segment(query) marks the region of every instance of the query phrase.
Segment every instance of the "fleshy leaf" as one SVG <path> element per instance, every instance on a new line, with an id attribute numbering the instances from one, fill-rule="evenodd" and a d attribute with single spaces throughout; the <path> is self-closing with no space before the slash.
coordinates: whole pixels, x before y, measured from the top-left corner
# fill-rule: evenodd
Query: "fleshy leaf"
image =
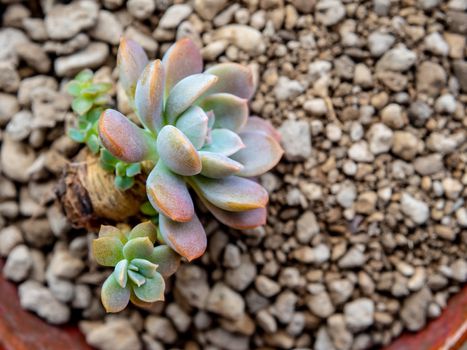
<path id="1" fill-rule="evenodd" d="M 109 225 L 101 225 L 99 233 L 99 238 L 106 237 L 115 237 L 119 239 L 122 243 L 125 243 L 127 239 L 125 235 L 121 230 L 116 227 Z"/>
<path id="2" fill-rule="evenodd" d="M 138 287 L 142 285 L 146 282 L 146 278 L 138 272 L 136 272 L 132 270 L 128 270 L 128 276 L 131 281 Z"/>
<path id="3" fill-rule="evenodd" d="M 218 83 L 207 91 L 206 96 L 215 93 L 229 93 L 244 99 L 250 99 L 253 95 L 255 89 L 252 70 L 249 68 L 236 63 L 220 63 L 206 70 L 205 73 L 212 74 L 218 77 L 219 79 Z"/>
<path id="4" fill-rule="evenodd" d="M 133 290 L 137 298 L 145 302 L 154 302 L 160 300 L 164 300 L 165 282 L 163 278 L 160 274 L 156 272 L 153 278 L 147 278 L 144 284 L 138 287 L 134 287 Z"/>
<path id="5" fill-rule="evenodd" d="M 211 139 L 209 144 L 205 145 L 201 150 L 210 152 L 219 153 L 224 155 L 229 156 L 246 147 L 243 142 L 239 136 L 231 130 L 227 129 L 213 129 L 210 135 Z"/>
<path id="6" fill-rule="evenodd" d="M 246 124 L 248 117 L 248 100 L 226 93 L 218 93 L 207 96 L 200 102 L 200 106 L 205 110 L 212 110 L 215 116 L 214 128 L 226 128 L 234 131 L 238 131 Z"/>
<path id="7" fill-rule="evenodd" d="M 160 158 L 168 168 L 179 175 L 190 176 L 198 174 L 201 170 L 201 162 L 197 151 L 188 138 L 177 128 L 171 125 L 166 125 L 161 130 L 157 139 L 157 148 Z"/>
<path id="8" fill-rule="evenodd" d="M 270 136 L 276 140 L 277 142 L 281 142 L 281 137 L 279 133 L 270 122 L 262 118 L 256 116 L 252 116 L 248 118 L 246 125 L 242 128 L 241 132 L 256 132 L 263 133 Z"/>
<path id="9" fill-rule="evenodd" d="M 93 255 L 96 260 L 98 264 L 105 266 L 115 266 L 118 262 L 124 258 L 122 251 L 123 245 L 119 238 L 115 237 L 99 237 L 101 238 L 94 239 L 92 243 L 92 247 Z"/>
<path id="10" fill-rule="evenodd" d="M 150 257 L 153 249 L 153 245 L 151 241 L 148 237 L 139 237 L 131 239 L 127 242 L 123 248 L 123 254 L 125 258 L 131 261 L 132 259 L 139 258 L 146 259 Z"/>
<path id="11" fill-rule="evenodd" d="M 113 274 L 117 282 L 121 287 L 121 288 L 125 288 L 127 284 L 128 260 L 124 259 L 120 260 L 115 267 Z"/>
<path id="12" fill-rule="evenodd" d="M 201 158 L 202 165 L 202 169 L 201 174 L 208 177 L 213 178 L 221 178 L 229 176 L 239 172 L 239 171 L 243 169 L 243 165 L 233 160 L 228 157 L 218 153 L 214 153 L 210 152 L 200 151 L 199 154 Z"/>
<path id="13" fill-rule="evenodd" d="M 222 209 L 235 212 L 256 209 L 256 208 L 265 207 L 268 201 L 268 195 L 265 189 L 254 181 L 236 176 L 231 176 L 221 179 L 212 179 L 199 175 L 188 179 L 191 185 L 195 188 L 197 192 L 214 205 Z"/>
<path id="14" fill-rule="evenodd" d="M 162 59 L 162 63 L 165 69 L 166 74 L 165 91 L 165 96 L 167 97 L 171 89 L 180 81 L 186 77 L 195 74 L 201 73 L 203 68 L 203 60 L 200 51 L 194 42 L 188 38 L 179 40 L 169 48 Z"/>
<path id="15" fill-rule="evenodd" d="M 160 60 L 155 60 L 144 69 L 136 85 L 135 97 L 135 101 L 134 101 L 137 114 L 143 124 L 151 131 L 156 132 L 162 127 L 163 121 L 162 108 L 163 110 L 163 98 L 165 77 L 165 73 L 162 64 Z"/>
<path id="16" fill-rule="evenodd" d="M 206 114 L 203 109 L 197 106 L 192 106 L 181 115 L 178 119 L 176 123 L 176 127 L 188 138 L 196 149 L 200 149 L 203 145 L 205 141 L 208 130 L 208 118 Z"/>
<path id="17" fill-rule="evenodd" d="M 163 215 L 161 215 L 159 219 L 159 224 L 160 232 L 165 242 L 174 250 L 189 261 L 191 261 L 199 257 L 205 252 L 207 244 L 207 240 L 205 231 L 197 216 L 195 214 L 191 221 L 183 223 L 173 221 Z"/>
<path id="18" fill-rule="evenodd" d="M 211 87 L 216 83 L 218 79 L 216 76 L 209 74 L 202 73 L 188 76 L 176 84 L 171 90 L 166 102 L 165 112 L 168 124 L 174 124 L 178 116 L 179 116 L 187 109 L 194 104 L 198 99 L 201 96 Z"/>
<path id="19" fill-rule="evenodd" d="M 232 212 L 221 209 L 215 206 L 209 202 L 201 196 L 199 196 L 202 202 L 213 215 L 214 217 L 222 223 L 232 228 L 241 230 L 250 229 L 260 226 L 264 225 L 266 222 L 267 212 L 266 208 L 260 208 L 239 212 Z"/>
<path id="20" fill-rule="evenodd" d="M 162 161 L 159 161 L 149 175 L 146 184 L 148 199 L 156 210 L 175 221 L 184 222 L 191 220 L 194 214 L 194 206 L 189 192 L 183 179 L 178 175 L 173 173 L 164 165 Z"/>
<path id="21" fill-rule="evenodd" d="M 151 241 L 153 244 L 156 240 L 157 236 L 157 230 L 153 223 L 149 221 L 148 221 L 141 223 L 134 227 L 130 232 L 128 237 L 130 240 L 137 237 L 148 237 Z"/>
<path id="22" fill-rule="evenodd" d="M 117 58 L 117 62 L 119 73 L 119 80 L 124 90 L 130 98 L 131 101 L 133 99 L 137 81 L 148 62 L 147 56 L 143 48 L 133 40 L 122 37 L 118 51 Z"/>
<path id="23" fill-rule="evenodd" d="M 103 284 L 101 292 L 101 300 L 104 307 L 107 312 L 118 312 L 124 309 L 127 305 L 129 301 L 130 297 L 130 290 L 128 285 L 124 288 L 121 287 L 112 273 L 105 281 Z"/>
<path id="24" fill-rule="evenodd" d="M 153 263 L 150 261 L 146 259 L 142 259 L 136 258 L 131 261 L 131 265 L 135 266 L 138 268 L 138 272 L 147 278 L 151 278 L 154 274 L 156 271 L 158 267 L 158 265 Z"/>
<path id="25" fill-rule="evenodd" d="M 233 159 L 244 165 L 244 168 L 237 173 L 238 176 L 252 177 L 261 175 L 273 168 L 280 160 L 283 154 L 283 150 L 279 143 L 272 137 L 263 133 L 253 132 L 242 132 L 240 136 L 246 147 L 230 157 Z"/>
<path id="26" fill-rule="evenodd" d="M 158 265 L 157 271 L 163 275 L 161 276 L 167 277 L 171 275 L 176 272 L 180 264 L 180 255 L 173 251 L 169 246 L 165 245 L 161 245 L 154 248 L 151 257 L 148 259 L 152 262 Z"/>
<path id="27" fill-rule="evenodd" d="M 107 109 L 100 117 L 98 126 L 100 138 L 105 148 L 115 157 L 126 162 L 132 163 L 139 162 L 152 157 L 154 153 L 153 144 L 147 132 L 140 128 L 118 111 Z"/>

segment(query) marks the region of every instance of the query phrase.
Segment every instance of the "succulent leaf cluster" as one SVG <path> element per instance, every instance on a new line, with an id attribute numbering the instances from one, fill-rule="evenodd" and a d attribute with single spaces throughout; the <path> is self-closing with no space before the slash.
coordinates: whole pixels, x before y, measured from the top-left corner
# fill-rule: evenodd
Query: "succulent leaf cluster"
<path id="1" fill-rule="evenodd" d="M 163 277 L 168 277 L 176 271 L 180 262 L 180 256 L 166 245 L 153 246 L 157 240 L 157 229 L 150 221 L 135 226 L 131 231 L 125 232 L 113 226 L 102 226 L 98 238 L 93 241 L 92 249 L 94 257 L 100 265 L 114 267 L 113 273 L 107 278 L 102 287 L 101 294 L 101 300 L 107 312 L 117 312 L 123 310 L 130 300 L 137 305 L 143 305 L 164 299 L 165 282 Z"/>
<path id="2" fill-rule="evenodd" d="M 117 159 L 102 146 L 98 137 L 97 125 L 102 112 L 107 108 L 110 102 L 109 92 L 113 84 L 94 82 L 94 75 L 91 70 L 87 69 L 79 73 L 67 86 L 68 93 L 73 97 L 72 106 L 73 111 L 78 115 L 77 126 L 69 129 L 68 134 L 70 138 L 79 143 L 85 143 L 92 154 L 100 154 L 100 163 L 105 170 L 116 173 L 115 184 L 117 188 L 123 191 L 132 187 L 134 183 L 134 177 L 141 172 L 141 163 L 130 164 Z"/>
<path id="3" fill-rule="evenodd" d="M 118 53 L 119 79 L 142 126 L 136 124 L 116 110 L 108 109 L 103 112 L 98 123 L 98 133 L 103 146 L 116 158 L 127 163 L 150 162 L 154 165 L 147 178 L 146 186 L 148 199 L 159 214 L 159 231 L 166 244 L 189 261 L 201 256 L 206 248 L 206 234 L 195 212 L 195 207 L 189 189 L 198 197 L 200 202 L 221 222 L 233 228 L 242 229 L 257 227 L 265 223 L 268 194 L 264 188 L 249 178 L 258 176 L 268 171 L 278 163 L 283 153 L 277 133 L 270 123 L 257 117 L 249 117 L 248 102 L 254 92 L 253 74 L 250 69 L 234 63 L 222 63 L 204 70 L 200 51 L 190 39 L 182 39 L 169 48 L 162 60 L 149 61 L 144 51 L 136 42 L 122 38 Z"/>

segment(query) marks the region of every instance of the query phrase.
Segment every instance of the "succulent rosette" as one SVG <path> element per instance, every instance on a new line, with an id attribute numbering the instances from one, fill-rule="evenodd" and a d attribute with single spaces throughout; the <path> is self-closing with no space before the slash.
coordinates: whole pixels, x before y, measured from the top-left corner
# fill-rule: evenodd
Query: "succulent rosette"
<path id="1" fill-rule="evenodd" d="M 265 223 L 268 193 L 260 184 L 248 178 L 261 175 L 276 165 L 283 154 L 278 135 L 270 123 L 257 117 L 249 117 L 248 102 L 254 92 L 253 74 L 250 69 L 234 63 L 223 63 L 212 66 L 203 72 L 203 64 L 200 51 L 190 39 L 182 39 L 169 48 L 162 60 L 149 61 L 143 49 L 136 42 L 122 38 L 118 53 L 119 79 L 143 127 L 137 125 L 117 111 L 108 109 L 100 117 L 98 129 L 102 144 L 113 156 L 127 163 L 150 161 L 155 165 L 147 177 L 146 188 L 149 201 L 159 214 L 159 231 L 167 245 L 190 261 L 202 255 L 206 248 L 206 234 L 195 212 L 189 188 L 219 221 L 233 228 L 244 229 L 260 226 Z"/>
<path id="2" fill-rule="evenodd" d="M 98 238 L 93 241 L 93 256 L 100 265 L 114 267 L 113 273 L 107 278 L 102 287 L 101 294 L 101 300 L 107 312 L 117 312 L 123 310 L 130 300 L 137 305 L 142 305 L 164 299 L 165 282 L 163 277 L 168 277 L 177 270 L 181 257 L 165 244 L 154 247 L 157 237 L 156 227 L 149 221 L 135 226 L 132 230 L 125 233 L 115 227 L 109 226 L 102 226 Z"/>

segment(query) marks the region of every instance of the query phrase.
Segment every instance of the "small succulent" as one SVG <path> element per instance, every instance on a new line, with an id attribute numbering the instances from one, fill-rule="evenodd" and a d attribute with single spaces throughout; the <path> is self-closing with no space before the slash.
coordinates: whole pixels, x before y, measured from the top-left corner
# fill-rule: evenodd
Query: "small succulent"
<path id="1" fill-rule="evenodd" d="M 78 114 L 77 124 L 75 128 L 70 128 L 68 134 L 75 142 L 85 143 L 92 154 L 96 154 L 100 153 L 100 163 L 105 170 L 116 173 L 115 184 L 117 188 L 124 191 L 132 187 L 134 183 L 134 176 L 141 173 L 141 163 L 136 163 L 130 164 L 122 161 L 111 155 L 100 143 L 98 136 L 97 125 L 99 118 L 104 110 L 108 107 L 110 100 L 109 91 L 113 86 L 108 83 L 101 83 L 95 82 L 93 73 L 88 68 L 79 73 L 67 86 L 68 93 L 73 96 L 72 107 L 73 111 Z"/>
<path id="2" fill-rule="evenodd" d="M 113 273 L 107 278 L 102 287 L 101 300 L 107 312 L 118 312 L 124 309 L 130 300 L 137 305 L 142 305 L 164 299 L 165 282 L 163 277 L 168 277 L 177 270 L 181 257 L 166 245 L 153 246 L 157 239 L 157 229 L 151 222 L 143 222 L 126 233 L 116 227 L 108 226 L 102 226 L 98 238 L 94 240 L 92 245 L 94 258 L 100 265 L 114 267 Z"/>
<path id="3" fill-rule="evenodd" d="M 162 60 L 149 61 L 143 49 L 133 41 L 122 38 L 118 52 L 119 79 L 142 125 L 138 126 L 116 110 L 108 109 L 103 112 L 98 123 L 98 133 L 103 146 L 116 158 L 127 163 L 151 162 L 153 167 L 147 178 L 146 185 L 148 199 L 159 215 L 159 232 L 168 246 L 190 261 L 202 255 L 206 248 L 206 237 L 205 232 L 195 212 L 189 189 L 193 191 L 204 205 L 219 221 L 233 228 L 243 229 L 256 227 L 265 224 L 268 195 L 265 189 L 256 182 L 247 178 L 261 175 L 276 165 L 283 154 L 278 134 L 270 123 L 257 117 L 249 117 L 248 102 L 254 92 L 253 74 L 250 69 L 234 63 L 222 63 L 211 67 L 204 71 L 200 51 L 190 39 L 182 39 L 169 48 Z"/>
<path id="4" fill-rule="evenodd" d="M 93 154 L 98 154 L 100 147 L 97 131 L 97 122 L 102 112 L 109 104 L 109 98 L 108 93 L 113 85 L 106 83 L 95 83 L 93 74 L 91 70 L 87 69 L 82 71 L 68 84 L 67 89 L 68 93 L 73 96 L 72 107 L 73 111 L 78 114 L 78 122 L 76 128 L 70 128 L 68 135 L 77 142 L 85 143 Z"/>

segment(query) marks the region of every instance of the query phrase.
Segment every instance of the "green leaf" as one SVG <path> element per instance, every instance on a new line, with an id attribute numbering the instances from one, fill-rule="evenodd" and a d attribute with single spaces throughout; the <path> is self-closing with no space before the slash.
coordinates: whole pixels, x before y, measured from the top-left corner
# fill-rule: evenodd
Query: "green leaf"
<path id="1" fill-rule="evenodd" d="M 123 251 L 123 245 L 120 239 L 116 237 L 105 236 L 93 240 L 92 245 L 92 252 L 94 257 L 99 264 L 105 266 L 116 266 L 118 262 L 124 258 Z"/>
<path id="2" fill-rule="evenodd" d="M 92 108 L 93 104 L 92 100 L 82 97 L 78 97 L 72 101 L 72 107 L 73 111 L 80 115 L 82 115 L 89 111 Z"/>
<path id="3" fill-rule="evenodd" d="M 139 163 L 132 163 L 134 164 L 130 164 L 126 169 L 126 176 L 129 177 L 133 177 L 138 174 L 140 174 L 141 170 L 141 164 Z"/>
<path id="4" fill-rule="evenodd" d="M 92 154 L 96 154 L 99 152 L 100 146 L 99 141 L 97 135 L 93 134 L 89 136 L 86 142 L 86 143 Z"/>
<path id="5" fill-rule="evenodd" d="M 167 245 L 161 245 L 154 248 L 151 256 L 149 260 L 154 263 L 158 265 L 157 271 L 165 277 L 169 276 L 176 272 L 180 264 L 181 257 Z"/>
<path id="6" fill-rule="evenodd" d="M 70 128 L 68 131 L 68 136 L 73 140 L 80 143 L 84 142 L 85 138 L 85 134 L 79 130 L 75 128 Z"/>
<path id="7" fill-rule="evenodd" d="M 101 295 L 101 300 L 104 307 L 107 312 L 118 312 L 124 309 L 127 305 L 130 299 L 130 290 L 129 286 L 122 288 L 119 284 L 115 278 L 115 277 L 112 273 L 106 280 L 102 286 Z"/>
<path id="8" fill-rule="evenodd" d="M 126 172 L 126 170 L 127 164 L 123 162 L 119 161 L 116 164 L 115 168 L 116 170 L 116 175 L 121 177 L 125 176 Z"/>
<path id="9" fill-rule="evenodd" d="M 75 81 L 71 81 L 67 86 L 67 91 L 71 96 L 76 97 L 80 95 L 82 86 L 81 85 L 79 82 Z"/>
<path id="10" fill-rule="evenodd" d="M 130 260 L 137 258 L 146 259 L 150 257 L 152 253 L 153 249 L 153 244 L 148 237 L 138 237 L 131 239 L 127 242 L 123 248 L 123 254 L 126 259 Z"/>
<path id="11" fill-rule="evenodd" d="M 114 181 L 115 185 L 119 190 L 124 191 L 128 190 L 129 189 L 134 185 L 134 179 L 130 177 L 122 176 L 116 176 Z"/>
<path id="12" fill-rule="evenodd" d="M 92 108 L 92 109 L 88 111 L 86 115 L 86 119 L 92 124 L 95 124 L 98 120 L 100 116 L 103 111 L 101 108 Z"/>
<path id="13" fill-rule="evenodd" d="M 129 269 L 128 272 L 128 276 L 131 281 L 138 287 L 142 285 L 146 282 L 146 278 L 138 272 L 132 271 L 134 270 Z"/>
<path id="14" fill-rule="evenodd" d="M 89 69 L 85 69 L 76 75 L 75 80 L 76 80 L 83 83 L 91 81 L 93 78 L 93 72 Z"/>
<path id="15" fill-rule="evenodd" d="M 122 288 L 125 288 L 127 283 L 128 264 L 128 260 L 124 259 L 120 261 L 119 261 L 115 267 L 113 274 L 116 280 Z"/>
<path id="16" fill-rule="evenodd" d="M 110 152 L 105 149 L 102 149 L 101 152 L 100 158 L 103 163 L 114 166 L 117 164 L 118 160 L 118 159 L 113 156 Z"/>
<path id="17" fill-rule="evenodd" d="M 153 207 L 149 201 L 147 201 L 140 206 L 140 211 L 145 215 L 149 216 L 153 216 L 157 214 L 157 212 Z"/>
<path id="18" fill-rule="evenodd" d="M 155 276 L 154 275 L 158 267 L 158 265 L 151 262 L 145 259 L 141 259 L 137 258 L 131 261 L 131 265 L 132 265 L 138 268 L 138 272 L 142 275 L 147 278 L 151 278 Z"/>
<path id="19" fill-rule="evenodd" d="M 150 221 L 146 221 L 135 226 L 130 232 L 128 236 L 129 241 L 130 240 L 139 237 L 146 237 L 150 239 L 153 244 L 156 240 L 157 231 L 155 226 Z"/>
<path id="20" fill-rule="evenodd" d="M 160 274 L 156 272 L 154 278 L 147 278 L 145 283 L 139 287 L 134 287 L 133 290 L 136 296 L 141 300 L 145 302 L 154 302 L 160 300 L 164 300 L 165 283 L 163 278 Z"/>

